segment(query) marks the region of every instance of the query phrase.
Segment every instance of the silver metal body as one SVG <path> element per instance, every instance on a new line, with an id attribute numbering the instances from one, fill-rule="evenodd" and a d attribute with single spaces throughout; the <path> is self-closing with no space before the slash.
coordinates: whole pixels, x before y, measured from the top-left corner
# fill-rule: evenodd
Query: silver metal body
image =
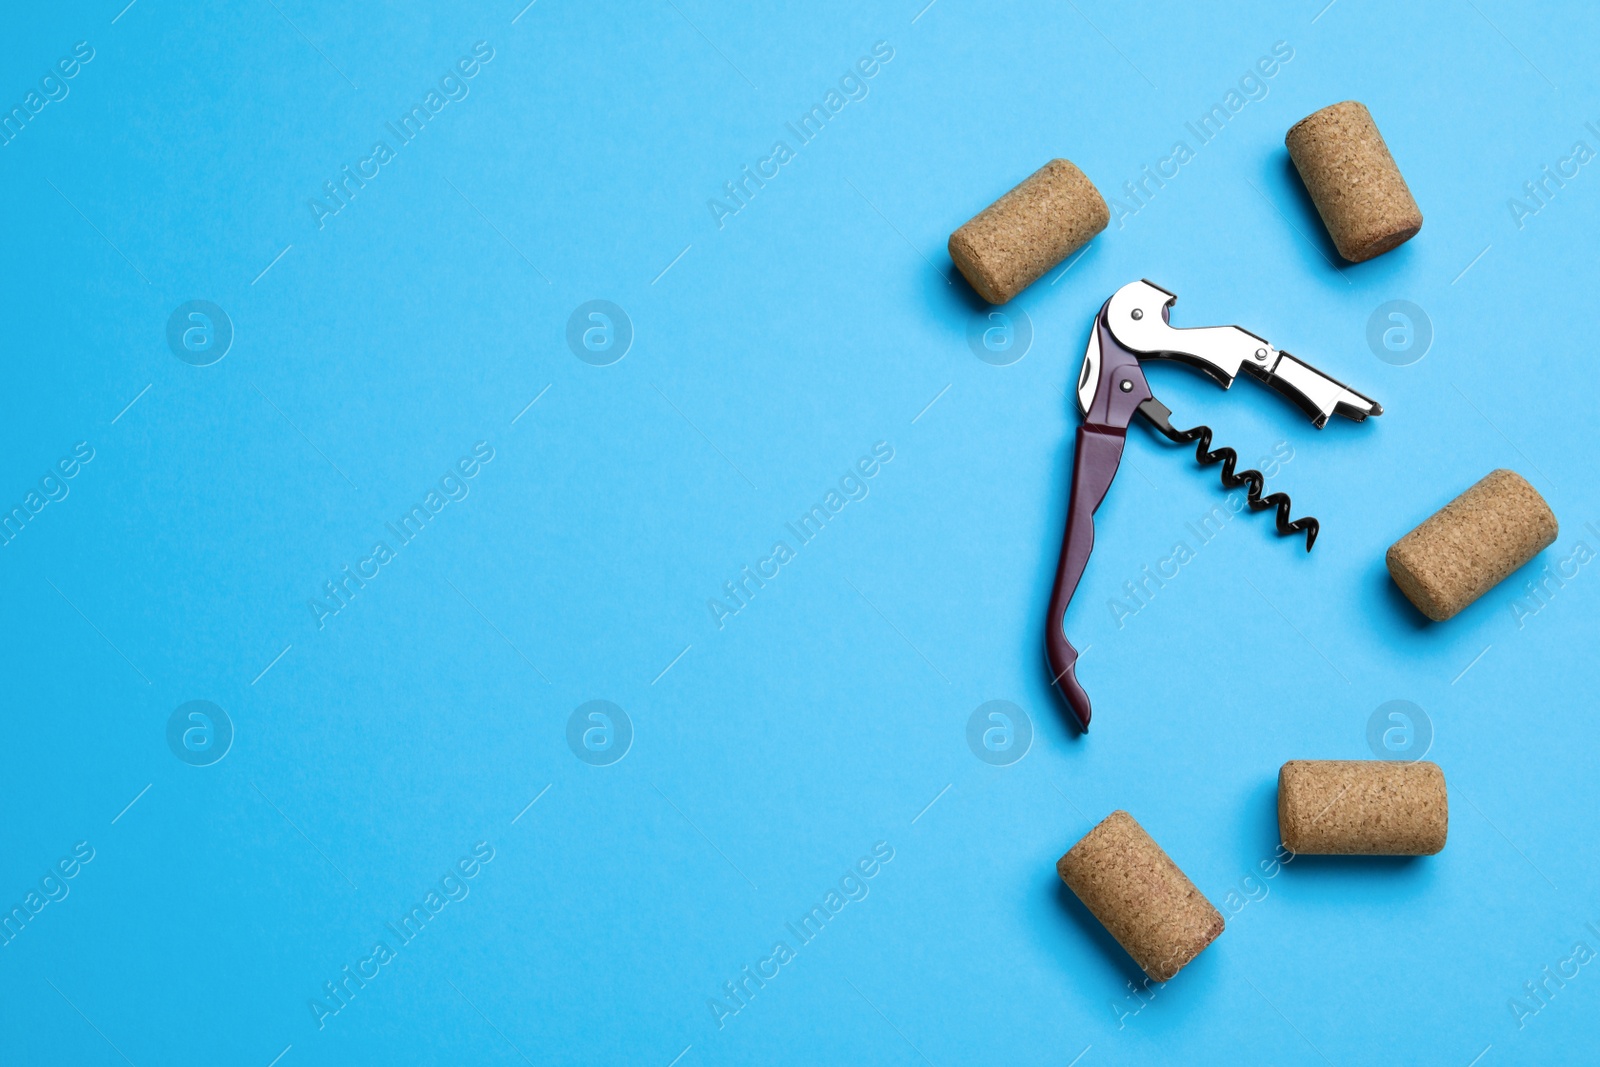
<path id="1" fill-rule="evenodd" d="M 1358 421 L 1382 413 L 1382 406 L 1248 331 L 1234 326 L 1175 328 L 1168 321 L 1169 310 L 1178 297 L 1146 280 L 1123 285 L 1104 306 L 1105 324 L 1115 341 L 1139 359 L 1171 359 L 1194 366 L 1228 389 L 1242 369 L 1289 398 L 1321 429 L 1334 413 Z M 1092 330 L 1077 391 L 1080 411 L 1087 415 L 1099 385 L 1102 356 L 1098 330 Z"/>

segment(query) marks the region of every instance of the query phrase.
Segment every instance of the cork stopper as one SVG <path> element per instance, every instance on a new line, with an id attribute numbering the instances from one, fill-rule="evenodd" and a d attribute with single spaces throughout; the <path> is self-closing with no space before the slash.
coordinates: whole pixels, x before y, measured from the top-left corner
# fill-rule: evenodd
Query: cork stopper
<path id="1" fill-rule="evenodd" d="M 1386 553 L 1387 568 L 1397 586 L 1424 615 L 1438 622 L 1454 616 L 1555 541 L 1558 533 L 1557 519 L 1539 493 L 1520 474 L 1497 468 L 1392 545 Z"/>
<path id="2" fill-rule="evenodd" d="M 1081 170 L 1067 160 L 1055 158 L 951 234 L 948 245 L 950 257 L 974 289 L 991 304 L 1004 304 L 1108 226 L 1110 214 L 1105 200 Z"/>
<path id="3" fill-rule="evenodd" d="M 1443 771 L 1433 762 L 1314 760 L 1291 760 L 1282 766 L 1279 777 L 1278 811 L 1281 837 L 1285 847 L 1297 854 L 1380 855 L 1432 855 L 1444 848 L 1448 829 L 1448 797 Z"/>
<path id="4" fill-rule="evenodd" d="M 1423 220 L 1418 206 L 1365 105 L 1352 100 L 1327 106 L 1296 123 L 1284 138 L 1290 155 L 1341 257 L 1353 262 L 1364 262 L 1398 246 L 1419 232 Z"/>
<path id="5" fill-rule="evenodd" d="M 1221 915 L 1127 811 L 1115 811 L 1074 845 L 1057 863 L 1057 874 L 1152 979 L 1163 982 L 1171 978 L 1219 935 L 1225 926 Z"/>

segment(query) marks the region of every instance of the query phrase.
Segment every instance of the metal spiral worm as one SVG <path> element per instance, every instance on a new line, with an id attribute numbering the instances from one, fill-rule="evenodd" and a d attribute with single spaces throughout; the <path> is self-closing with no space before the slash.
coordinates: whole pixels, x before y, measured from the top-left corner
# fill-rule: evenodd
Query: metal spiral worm
<path id="1" fill-rule="evenodd" d="M 1238 455 L 1231 447 L 1210 448 L 1213 436 L 1212 429 L 1202 424 L 1186 430 L 1177 430 L 1170 421 L 1170 410 L 1153 399 L 1140 404 L 1139 409 L 1163 435 L 1176 443 L 1196 442 L 1196 460 L 1205 465 L 1222 464 L 1221 483 L 1230 489 L 1247 486 L 1247 501 L 1253 510 L 1276 508 L 1275 520 L 1277 532 L 1282 536 L 1304 531 L 1306 538 L 1306 551 L 1310 551 L 1319 533 L 1320 525 L 1317 519 L 1307 516 L 1291 521 L 1291 499 L 1282 491 L 1262 496 L 1265 480 L 1261 472 L 1254 469 L 1236 470 Z"/>

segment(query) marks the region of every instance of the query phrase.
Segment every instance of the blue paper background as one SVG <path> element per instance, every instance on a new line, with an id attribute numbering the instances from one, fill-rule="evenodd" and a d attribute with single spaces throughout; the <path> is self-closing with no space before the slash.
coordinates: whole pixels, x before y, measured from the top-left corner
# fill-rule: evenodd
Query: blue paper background
<path id="1" fill-rule="evenodd" d="M 10 12 L 0 51 L 0 105 L 15 107 L 80 40 L 94 55 L 0 151 L 7 332 L 0 502 L 12 509 L 81 441 L 94 455 L 0 551 L 0 593 L 8 607 L 0 904 L 18 907 L 79 841 L 94 853 L 0 949 L 4 1060 L 77 1064 L 620 1063 L 1539 1063 L 1592 1058 L 1600 967 L 1570 962 L 1577 941 L 1600 951 L 1595 752 L 1596 528 L 1592 314 L 1600 174 L 1590 162 L 1518 218 L 1509 202 L 1584 143 L 1600 150 L 1596 12 L 1586 5 L 1303 3 L 731 4 L 421 3 L 71 1 Z M 1043 673 L 1039 630 L 1062 527 L 1075 411 L 1068 399 L 1092 314 L 1117 286 L 1143 276 L 1179 294 L 1178 325 L 1240 323 L 1383 402 L 1382 419 L 1318 430 L 1250 381 L 1227 395 L 1181 368 L 1150 373 L 1181 425 L 1205 422 L 1247 459 L 1293 449 L 1270 482 L 1324 524 L 1312 555 L 1247 512 L 1202 546 L 1187 525 L 1227 498 L 1213 469 L 1136 428 L 1069 624 L 1097 714 L 1089 737 L 1070 732 Z M 1276 769 L 1287 758 L 1369 758 L 1368 720 L 1390 699 L 1419 705 L 1452 790 L 1449 847 L 1424 860 L 1272 863 Z M 1032 323 L 1032 349 L 1009 367 L 979 361 L 966 338 L 980 307 L 943 252 L 949 231 L 1051 156 L 1067 156 L 1128 209 L 1084 254 L 1013 302 Z M 1230 919 L 1227 932 L 1175 981 L 1155 991 L 1055 878 L 1055 858 L 1114 808 L 1129 809 Z M 1387 581 L 1384 548 L 1472 481 L 1500 465 L 1526 474 L 1562 519 L 1557 545 L 1449 624 L 1426 625 Z M 1351 97 L 1370 105 L 1428 219 L 1418 239 L 1365 266 L 1340 264 L 1286 159 L 1283 131 L 1311 110 Z M 334 216 L 307 204 L 483 40 L 494 58 Z M 625 359 L 597 368 L 568 349 L 568 316 L 596 298 L 623 307 L 635 334 Z M 167 346 L 168 316 L 191 299 L 219 304 L 235 330 L 225 359 L 196 368 Z M 168 718 L 192 699 L 224 708 L 235 737 L 219 763 L 187 766 L 167 743 Z M 624 708 L 634 735 L 621 761 L 594 767 L 568 747 L 568 718 L 591 699 Z M 1397 367 L 1368 348 L 1368 318 L 1397 298 L 1420 305 L 1434 333 L 1423 359 Z M 1033 747 L 1007 768 L 974 758 L 966 722 L 989 699 L 1023 708 Z M 385 531 L 481 441 L 494 455 L 408 546 Z M 893 56 L 806 146 L 786 130 L 878 42 Z M 786 531 L 881 441 L 894 455 L 809 545 Z M 494 854 L 408 945 L 387 930 L 482 841 Z M 892 855 L 808 945 L 787 931 L 878 844 Z M 1293 51 L 1209 144 L 1187 130 L 1279 43 Z M 308 602 L 382 538 L 396 556 L 322 627 Z M 782 138 L 796 156 L 720 227 L 708 202 Z M 708 603 L 782 539 L 796 554 L 720 628 Z M 1183 540 L 1195 556 L 1120 628 L 1108 603 Z M 338 1009 L 324 988 L 383 940 L 396 956 Z M 795 953 L 735 1014 L 724 990 L 783 940 Z M 1181 139 L 1195 156 L 1144 202 L 1120 191 Z M 1524 587 L 1546 564 L 1567 570 L 1539 602 Z"/>

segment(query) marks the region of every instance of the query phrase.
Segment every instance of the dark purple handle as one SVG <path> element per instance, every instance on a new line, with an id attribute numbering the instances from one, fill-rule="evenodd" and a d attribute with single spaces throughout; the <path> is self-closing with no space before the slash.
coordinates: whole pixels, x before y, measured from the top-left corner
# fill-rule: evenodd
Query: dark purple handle
<path id="1" fill-rule="evenodd" d="M 1093 514 L 1102 503 L 1118 468 L 1131 418 L 1138 405 L 1152 396 L 1136 357 L 1117 343 L 1104 323 L 1105 307 L 1095 321 L 1098 345 L 1091 344 L 1089 361 L 1098 360 L 1096 387 L 1082 426 L 1078 429 L 1065 534 L 1051 597 L 1046 632 L 1046 654 L 1053 684 L 1059 688 L 1085 732 L 1091 719 L 1091 703 L 1074 674 L 1078 653 L 1066 638 L 1063 627 L 1065 612 L 1085 570 L 1094 542 Z"/>
<path id="2" fill-rule="evenodd" d="M 1053 683 L 1057 685 L 1086 732 L 1091 718 L 1091 702 L 1074 675 L 1078 652 L 1065 637 L 1063 626 L 1065 612 L 1085 569 L 1094 544 L 1093 514 L 1102 502 L 1117 471 L 1125 442 L 1126 429 L 1107 429 L 1083 425 L 1077 431 L 1072 483 L 1066 528 L 1050 603 L 1046 639 L 1046 652 Z"/>

